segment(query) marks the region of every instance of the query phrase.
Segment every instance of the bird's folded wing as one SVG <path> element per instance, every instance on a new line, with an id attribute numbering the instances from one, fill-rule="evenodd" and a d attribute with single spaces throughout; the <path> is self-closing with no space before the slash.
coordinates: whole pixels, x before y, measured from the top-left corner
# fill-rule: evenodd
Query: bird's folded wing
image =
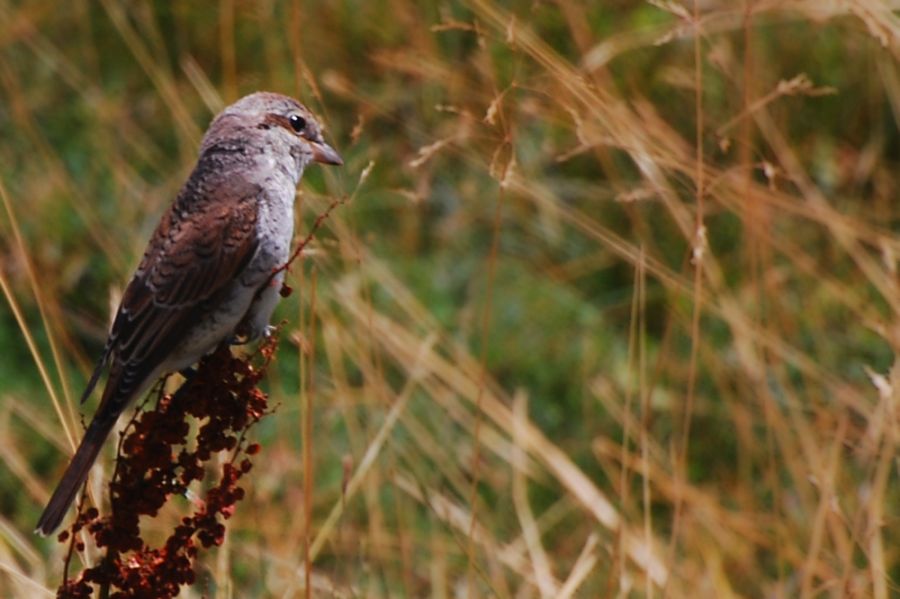
<path id="1" fill-rule="evenodd" d="M 107 350 L 113 361 L 109 381 L 99 411 L 109 402 L 126 401 L 145 380 L 185 339 L 190 329 L 219 299 L 222 293 L 247 265 L 258 246 L 256 230 L 257 210 L 261 189 L 257 184 L 224 182 L 213 187 L 205 185 L 205 196 L 185 198 L 186 190 L 159 224 L 136 273 L 126 289 L 111 331 Z"/>

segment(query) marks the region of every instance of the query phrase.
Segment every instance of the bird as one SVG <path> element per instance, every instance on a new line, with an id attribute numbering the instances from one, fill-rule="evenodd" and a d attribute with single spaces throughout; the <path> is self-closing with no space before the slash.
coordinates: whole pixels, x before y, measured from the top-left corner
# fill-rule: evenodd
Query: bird
<path id="1" fill-rule="evenodd" d="M 164 375 L 185 370 L 222 343 L 238 337 L 242 342 L 253 341 L 268 333 L 270 317 L 279 299 L 293 234 L 295 194 L 304 170 L 309 164 L 343 165 L 342 157 L 323 139 L 322 128 L 310 110 L 293 98 L 273 92 L 255 92 L 226 107 L 211 122 L 201 142 L 196 165 L 151 236 L 141 260 L 121 298 L 104 349 L 82 395 L 82 404 L 91 395 L 103 373 L 109 371 L 101 399 L 80 443 L 36 525 L 35 532 L 45 537 L 57 529 L 86 479 L 107 437 L 125 408 Z"/>

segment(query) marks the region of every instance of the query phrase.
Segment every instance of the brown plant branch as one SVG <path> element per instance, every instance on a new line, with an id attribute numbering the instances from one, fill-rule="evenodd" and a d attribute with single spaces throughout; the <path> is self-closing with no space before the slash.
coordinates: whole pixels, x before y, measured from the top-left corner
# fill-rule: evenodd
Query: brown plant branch
<path id="1" fill-rule="evenodd" d="M 102 517 L 95 507 L 81 511 L 71 529 L 59 536 L 63 542 L 72 536 L 73 549 L 82 550 L 85 544 L 73 538 L 84 529 L 97 547 L 105 547 L 105 555 L 99 564 L 85 569 L 73 579 L 67 576 L 58 590 L 58 596 L 72 599 L 91 597 L 96 587 L 104 597 L 126 598 L 175 597 L 182 586 L 193 584 L 195 577 L 194 567 L 201 550 L 219 545 L 224 541 L 225 521 L 233 515 L 236 503 L 245 496 L 239 480 L 252 469 L 251 457 L 261 449 L 258 444 L 245 442 L 247 431 L 270 411 L 266 394 L 257 388 L 276 352 L 278 337 L 273 334 L 265 339 L 254 354 L 245 358 L 233 356 L 227 343 L 200 361 L 197 372 L 173 394 L 158 391 L 153 409 L 138 412 L 122 435 L 113 476 L 109 486 L 111 513 Z M 140 516 L 155 516 L 173 495 L 185 495 L 192 485 L 204 482 L 208 465 L 220 451 L 230 451 L 231 455 L 206 493 L 206 499 L 182 519 L 162 546 L 150 547 L 141 536 Z M 200 423 L 195 442 L 189 443 L 189 417 Z"/>

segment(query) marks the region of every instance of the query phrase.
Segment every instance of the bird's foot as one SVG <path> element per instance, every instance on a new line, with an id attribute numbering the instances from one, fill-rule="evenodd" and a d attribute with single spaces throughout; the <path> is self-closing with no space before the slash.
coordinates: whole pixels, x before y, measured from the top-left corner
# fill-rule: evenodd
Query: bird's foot
<path id="1" fill-rule="evenodd" d="M 277 327 L 267 324 L 259 330 L 248 330 L 248 327 L 240 327 L 236 332 L 229 340 L 229 345 L 244 345 L 261 338 L 269 339 L 276 331 Z"/>
<path id="2" fill-rule="evenodd" d="M 244 345 L 250 342 L 250 337 L 246 335 L 240 334 L 234 334 L 229 338 L 228 343 L 231 346 L 237 346 Z"/>

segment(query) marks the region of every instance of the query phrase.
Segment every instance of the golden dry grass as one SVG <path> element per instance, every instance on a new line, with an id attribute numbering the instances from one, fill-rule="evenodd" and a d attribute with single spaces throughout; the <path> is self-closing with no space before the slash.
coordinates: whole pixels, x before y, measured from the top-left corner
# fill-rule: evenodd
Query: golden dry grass
<path id="1" fill-rule="evenodd" d="M 343 171 L 310 173 L 299 197 L 303 232 L 333 197 L 353 197 L 332 216 L 291 277 L 297 293 L 280 308 L 288 330 L 269 389 L 282 408 L 257 431 L 264 448 L 224 545 L 205 563 L 190 597 L 891 597 L 900 593 L 898 438 L 900 295 L 897 287 L 900 5 L 886 1 L 521 2 L 254 3 L 222 0 L 215 5 L 0 2 L 0 195 L 3 200 L 0 347 L 9 355 L 0 371 L 0 504 L 0 596 L 49 596 L 60 578 L 63 547 L 29 533 L 79 428 L 75 398 L 103 337 L 106 318 L 159 215 L 188 172 L 203 126 L 214 111 L 246 92 L 262 87 L 298 95 L 322 115 L 347 164 Z"/>

